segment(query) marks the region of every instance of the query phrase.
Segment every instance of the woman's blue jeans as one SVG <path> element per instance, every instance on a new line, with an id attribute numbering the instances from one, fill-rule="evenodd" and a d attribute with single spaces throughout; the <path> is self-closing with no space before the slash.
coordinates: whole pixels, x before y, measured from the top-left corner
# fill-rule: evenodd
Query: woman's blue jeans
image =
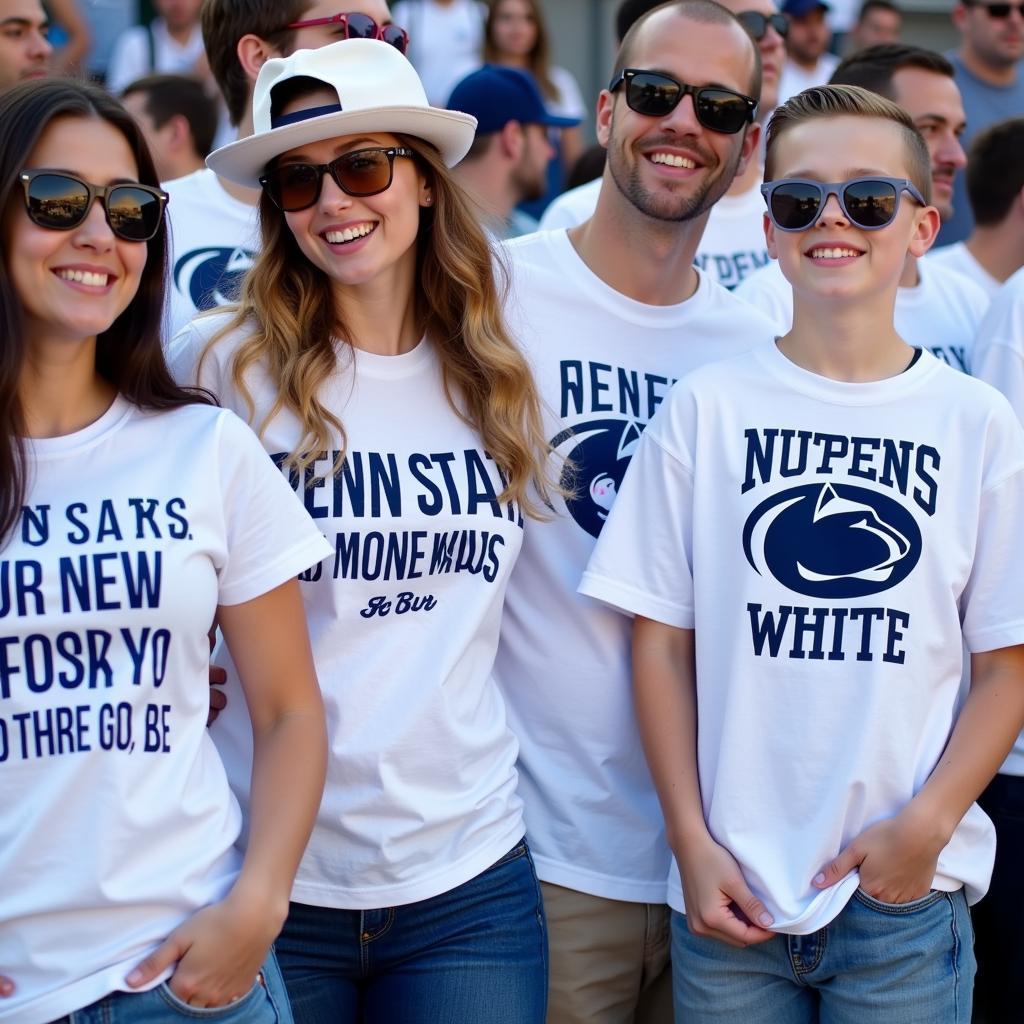
<path id="1" fill-rule="evenodd" d="M 259 978 L 248 993 L 236 1002 L 215 1008 L 197 1008 L 184 1003 L 171 991 L 166 982 L 144 992 L 117 991 L 63 1019 L 56 1024 L 182 1024 L 204 1022 L 208 1024 L 294 1024 L 281 974 L 272 951 L 264 963 Z"/>
<path id="2" fill-rule="evenodd" d="M 297 1024 L 544 1024 L 547 998 L 547 936 L 540 889 L 525 840 L 479 875 L 447 893 L 412 904 L 369 911 L 331 909 L 293 903 L 283 932 L 275 944 Z"/>

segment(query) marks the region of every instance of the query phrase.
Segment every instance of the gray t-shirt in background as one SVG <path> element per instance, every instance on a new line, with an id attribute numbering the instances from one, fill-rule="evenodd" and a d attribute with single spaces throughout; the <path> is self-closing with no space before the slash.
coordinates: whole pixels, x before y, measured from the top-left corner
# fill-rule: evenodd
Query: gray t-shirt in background
<path id="1" fill-rule="evenodd" d="M 967 128 L 961 140 L 966 151 L 975 136 L 990 125 L 1008 118 L 1024 116 L 1024 73 L 1019 73 L 1014 84 L 1007 87 L 997 87 L 982 81 L 966 68 L 955 50 L 945 54 L 954 66 L 956 82 L 960 90 L 967 119 Z M 966 173 L 962 171 L 956 175 L 954 187 L 954 214 L 942 227 L 937 244 L 943 246 L 967 239 L 973 229 L 974 223 L 966 188 Z"/>

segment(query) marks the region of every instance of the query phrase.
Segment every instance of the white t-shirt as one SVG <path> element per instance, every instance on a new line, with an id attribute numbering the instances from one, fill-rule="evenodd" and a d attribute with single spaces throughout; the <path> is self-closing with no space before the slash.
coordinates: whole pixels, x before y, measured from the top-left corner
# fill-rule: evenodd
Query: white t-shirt
<path id="1" fill-rule="evenodd" d="M 980 324 L 974 347 L 974 371 L 976 376 L 999 389 L 1008 399 L 1019 419 L 1024 423 L 1024 268 L 1012 275 L 996 294 L 985 317 Z M 1024 733 L 1022 733 L 1000 771 L 1005 774 L 1024 776 Z"/>
<path id="2" fill-rule="evenodd" d="M 584 119 L 588 115 L 588 111 L 576 79 L 568 69 L 560 66 L 551 66 L 548 70 L 548 76 L 558 92 L 558 99 L 543 96 L 545 107 L 549 113 L 561 117 Z"/>
<path id="3" fill-rule="evenodd" d="M 504 485 L 474 430 L 457 416 L 445 397 L 439 361 L 432 343 L 422 342 L 410 353 L 387 358 L 338 344 L 340 366 L 320 396 L 345 426 L 348 456 L 342 476 L 329 476 L 333 454 L 318 458 L 302 483 L 291 481 L 332 546 L 332 555 L 302 587 L 316 666 L 327 711 L 330 752 L 326 791 L 293 891 L 296 901 L 323 907 L 369 909 L 408 904 L 449 891 L 489 867 L 523 837 L 522 803 L 516 795 L 516 746 L 492 672 L 506 583 L 521 546 L 523 529 L 519 509 L 496 503 Z M 223 649 L 214 659 L 228 670 L 228 706 L 212 729 L 243 810 L 247 807 L 251 753 L 250 726 L 231 660 Z M 233 355 L 244 336 L 236 332 L 214 347 L 197 379 L 227 406 L 245 414 L 245 402 L 230 380 Z M 293 415 L 281 411 L 266 425 L 263 444 L 279 463 L 301 443 L 302 431 Z M 187 330 L 175 364 L 179 377 L 226 319 L 216 316 L 195 321 Z M 261 367 L 249 374 L 255 407 L 252 422 L 260 424 L 274 403 L 275 390 Z"/>
<path id="4" fill-rule="evenodd" d="M 967 277 L 980 286 L 990 300 L 1000 288 L 1001 282 L 984 269 L 967 248 L 965 242 L 958 242 L 950 245 L 931 249 L 926 258 L 935 264 L 944 266 Z"/>
<path id="5" fill-rule="evenodd" d="M 253 265 L 259 246 L 258 209 L 234 198 L 223 188 L 212 170 L 206 168 L 163 184 L 170 197 L 167 208 L 170 233 L 169 327 L 165 338 L 171 339 L 198 313 L 236 300 L 242 277 Z"/>
<path id="6" fill-rule="evenodd" d="M 731 290 L 735 288 L 749 275 L 770 262 L 763 225 L 764 203 L 759 190 L 759 183 L 740 196 L 723 196 L 712 208 L 696 254 L 696 264 L 721 285 Z"/>
<path id="7" fill-rule="evenodd" d="M 705 817 L 712 836 L 731 852 L 782 933 L 809 934 L 836 918 L 859 882 L 856 871 L 821 893 L 810 884 L 816 873 L 866 828 L 899 812 L 927 780 L 944 750 L 957 713 L 964 639 L 971 651 L 982 652 L 1024 643 L 1024 551 L 1016 540 L 1024 505 L 1024 435 L 1003 397 L 924 352 L 910 370 L 880 382 L 857 384 L 834 381 L 800 369 L 769 344 L 747 358 L 707 367 L 680 383 L 647 433 L 581 585 L 581 591 L 627 611 L 696 632 L 698 764 Z M 993 825 L 977 805 L 972 805 L 939 857 L 932 887 L 949 892 L 964 887 L 972 904 L 987 890 L 995 849 Z M 674 866 L 669 903 L 683 911 L 679 873 Z"/>
<path id="8" fill-rule="evenodd" d="M 126 974 L 195 911 L 224 897 L 237 875 L 241 815 L 206 727 L 209 704 L 209 632 L 218 605 L 234 605 L 264 594 L 330 554 L 329 548 L 249 430 L 230 412 L 199 404 L 162 412 L 144 412 L 119 397 L 96 423 L 67 436 L 30 441 L 32 473 L 22 518 L 0 556 L 0 964 L 17 985 L 13 996 L 0 1000 L 0 1022 L 44 1024 L 123 989 Z"/>
<path id="9" fill-rule="evenodd" d="M 394 22 L 407 30 L 410 37 L 408 56 L 418 72 L 428 99 L 433 106 L 445 108 L 454 85 L 469 73 L 481 66 L 486 7 L 475 0 L 457 0 L 445 5 L 429 0 L 401 0 L 392 7 Z"/>
<path id="10" fill-rule="evenodd" d="M 757 186 L 740 196 L 723 196 L 712 208 L 696 255 L 695 264 L 721 285 L 731 290 L 752 273 L 769 262 L 763 226 L 764 203 Z M 553 201 L 542 216 L 540 226 L 541 231 L 575 227 L 593 216 L 603 179 L 599 178 L 566 192 Z"/>
<path id="11" fill-rule="evenodd" d="M 567 503 L 556 498 L 556 519 L 529 525 L 521 557 L 509 585 L 496 671 L 520 745 L 520 792 L 526 804 L 527 824 L 538 873 L 546 881 L 606 898 L 640 902 L 665 902 L 669 857 L 662 818 L 635 726 L 630 687 L 630 623 L 622 616 L 576 593 L 577 584 L 644 426 L 679 377 L 698 366 L 770 341 L 772 326 L 702 274 L 695 296 L 675 306 L 651 306 L 634 301 L 609 287 L 585 265 L 563 231 L 541 233 L 507 243 L 514 285 L 505 313 L 531 364 L 548 413 L 547 432 L 558 455 L 574 460 L 576 496 Z"/>
<path id="12" fill-rule="evenodd" d="M 204 54 L 204 49 L 201 28 L 197 22 L 185 44 L 178 43 L 169 33 L 162 19 L 153 20 L 150 27 L 135 26 L 125 31 L 115 43 L 108 66 L 106 87 L 114 96 L 119 95 L 130 83 L 153 73 L 190 75 L 195 73 L 196 66 Z M 152 35 L 152 62 L 150 31 Z"/>
<path id="13" fill-rule="evenodd" d="M 966 277 L 929 259 L 917 261 L 919 280 L 915 287 L 898 289 L 894 310 L 894 323 L 897 331 L 909 344 L 924 348 L 956 369 L 971 374 L 972 349 L 977 328 L 988 307 L 989 300 L 982 289 Z M 773 260 L 764 268 L 747 277 L 736 290 L 737 296 L 763 313 L 775 322 L 779 333 L 787 333 L 792 325 L 793 305 L 792 290 L 777 261 Z"/>
<path id="14" fill-rule="evenodd" d="M 827 84 L 839 63 L 839 58 L 832 54 L 826 53 L 821 56 L 813 69 L 806 70 L 788 59 L 784 62 L 779 80 L 778 104 L 782 105 L 791 97 L 808 88 Z"/>
<path id="15" fill-rule="evenodd" d="M 589 219 L 595 211 L 603 180 L 600 176 L 594 179 L 567 191 L 556 197 L 546 208 L 540 219 L 540 227 L 541 231 L 573 228 Z"/>

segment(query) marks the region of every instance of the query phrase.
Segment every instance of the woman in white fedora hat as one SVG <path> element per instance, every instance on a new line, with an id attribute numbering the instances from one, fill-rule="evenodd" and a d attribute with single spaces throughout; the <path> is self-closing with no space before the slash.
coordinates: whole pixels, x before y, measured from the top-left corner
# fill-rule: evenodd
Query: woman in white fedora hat
<path id="1" fill-rule="evenodd" d="M 527 365 L 505 330 L 491 251 L 450 171 L 474 142 L 474 118 L 429 106 L 414 69 L 394 48 L 374 40 L 350 40 L 264 64 L 254 91 L 255 134 L 210 155 L 215 172 L 242 185 L 261 184 L 262 250 L 235 309 L 195 321 L 177 340 L 173 358 L 179 377 L 204 386 L 251 422 L 327 537 L 335 553 L 301 584 L 330 728 L 328 782 L 314 833 L 296 879 L 291 910 L 277 949 L 299 1022 L 541 1024 L 546 1004 L 546 934 L 541 901 L 516 790 L 516 747 L 492 673 L 506 581 L 519 551 L 524 520 L 542 514 L 550 488 L 539 403 Z M 230 656 L 217 657 L 228 672 L 228 704 L 212 730 L 244 805 L 249 787 L 249 728 Z"/>

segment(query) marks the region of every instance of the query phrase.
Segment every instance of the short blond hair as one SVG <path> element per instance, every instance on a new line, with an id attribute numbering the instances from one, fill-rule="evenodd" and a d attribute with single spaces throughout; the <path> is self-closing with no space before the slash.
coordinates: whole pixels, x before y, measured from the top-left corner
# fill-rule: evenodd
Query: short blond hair
<path id="1" fill-rule="evenodd" d="M 859 86 L 845 85 L 824 85 L 810 88 L 790 98 L 773 113 L 767 128 L 764 180 L 771 181 L 775 179 L 774 150 L 780 137 L 796 125 L 818 119 L 852 116 L 886 120 L 898 125 L 904 138 L 908 176 L 927 202 L 931 202 L 931 159 L 926 143 L 907 112 L 892 101 Z"/>

